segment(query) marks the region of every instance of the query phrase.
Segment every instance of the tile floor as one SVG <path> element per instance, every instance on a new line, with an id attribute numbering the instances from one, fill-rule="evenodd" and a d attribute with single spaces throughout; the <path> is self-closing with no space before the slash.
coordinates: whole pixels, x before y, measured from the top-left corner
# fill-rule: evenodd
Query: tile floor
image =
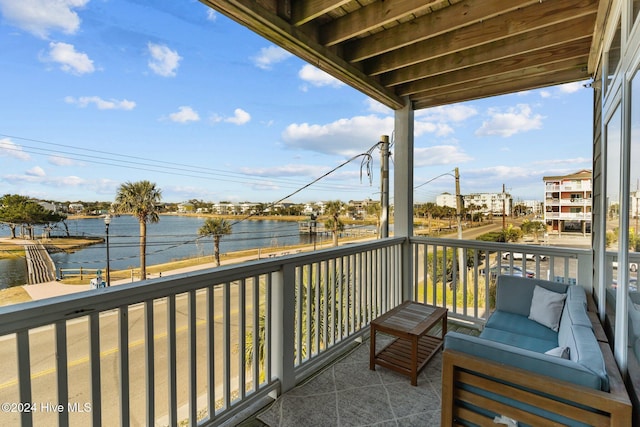
<path id="1" fill-rule="evenodd" d="M 440 426 L 441 388 L 441 370 L 442 352 L 439 351 L 420 374 L 418 378 L 418 387 L 411 386 L 409 378 L 377 365 L 376 371 L 369 370 L 369 341 L 366 340 L 343 358 L 287 393 L 257 415 L 257 419 L 270 427 L 357 426 Z M 380 345 L 384 345 L 384 341 L 379 339 Z"/>

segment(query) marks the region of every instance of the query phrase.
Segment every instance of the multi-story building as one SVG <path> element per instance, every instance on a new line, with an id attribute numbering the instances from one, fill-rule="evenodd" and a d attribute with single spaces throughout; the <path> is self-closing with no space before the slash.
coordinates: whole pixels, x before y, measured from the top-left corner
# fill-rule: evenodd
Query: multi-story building
<path id="1" fill-rule="evenodd" d="M 548 176 L 543 178 L 545 189 L 544 208 L 544 219 L 552 232 L 561 233 L 565 231 L 579 231 L 585 234 L 591 232 L 592 194 L 592 170 L 581 170 L 575 173 L 563 176 Z"/>
<path id="2" fill-rule="evenodd" d="M 472 210 L 476 213 L 481 213 L 485 215 L 500 215 L 504 212 L 506 216 L 510 216 L 512 212 L 512 198 L 510 194 L 506 193 L 475 193 L 467 195 L 462 195 L 463 203 L 465 208 Z M 436 205 L 456 208 L 456 196 L 446 192 L 436 196 Z"/>
<path id="3" fill-rule="evenodd" d="M 538 215 L 542 215 L 543 209 L 543 202 L 542 202 L 538 200 L 524 200 L 519 203 L 516 203 L 516 205 L 521 204 L 525 206 L 527 211 L 527 214 L 532 214 L 538 216 Z"/>
<path id="4" fill-rule="evenodd" d="M 436 205 L 439 206 L 443 206 L 447 207 L 456 208 L 456 196 L 447 192 L 437 195 L 436 198 Z"/>

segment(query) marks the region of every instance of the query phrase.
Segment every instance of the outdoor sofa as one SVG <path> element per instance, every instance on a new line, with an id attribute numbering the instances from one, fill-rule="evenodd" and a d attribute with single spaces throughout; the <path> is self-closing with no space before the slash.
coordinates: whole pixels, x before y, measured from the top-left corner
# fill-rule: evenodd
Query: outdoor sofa
<path id="1" fill-rule="evenodd" d="M 631 404 L 610 349 L 595 313 L 589 314 L 587 296 L 583 287 L 542 280 L 499 275 L 496 286 L 496 308 L 478 337 L 450 331 L 445 338 L 443 360 L 442 389 L 442 425 L 497 425 L 493 422 L 519 426 L 554 425 L 585 426 L 589 425 L 622 426 L 631 425 Z"/>

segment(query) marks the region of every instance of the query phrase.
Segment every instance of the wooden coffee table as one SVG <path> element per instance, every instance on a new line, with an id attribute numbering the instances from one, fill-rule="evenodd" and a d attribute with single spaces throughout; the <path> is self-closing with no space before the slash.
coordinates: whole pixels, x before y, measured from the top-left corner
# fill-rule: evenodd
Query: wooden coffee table
<path id="1" fill-rule="evenodd" d="M 397 307 L 372 321 L 370 325 L 370 369 L 375 371 L 375 365 L 379 365 L 411 377 L 411 385 L 417 386 L 417 376 L 431 358 L 442 346 L 447 327 L 447 309 L 423 304 L 410 301 L 406 301 Z M 376 353 L 376 335 L 377 331 L 397 337 L 394 341 Z M 441 321 L 442 331 L 440 337 L 428 335 L 429 331 Z"/>

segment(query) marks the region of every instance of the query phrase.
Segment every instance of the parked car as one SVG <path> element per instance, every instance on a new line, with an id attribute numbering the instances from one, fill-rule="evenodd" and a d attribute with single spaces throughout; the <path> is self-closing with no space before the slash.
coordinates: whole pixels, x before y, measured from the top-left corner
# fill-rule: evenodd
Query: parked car
<path id="1" fill-rule="evenodd" d="M 489 268 L 489 275 L 490 279 L 494 279 L 501 275 L 509 275 L 513 276 L 531 278 L 535 278 L 535 273 L 531 271 L 527 270 L 526 271 L 521 268 L 517 266 L 501 265 L 499 270 L 497 265 L 494 265 Z M 485 275 L 485 269 L 481 269 L 480 272 L 481 275 Z"/>
<path id="2" fill-rule="evenodd" d="M 524 256 L 525 258 L 526 256 L 526 260 L 531 261 L 535 261 L 537 255 L 529 253 L 525 254 L 517 252 L 506 252 L 502 254 L 502 258 L 507 260 L 511 258 L 515 260 L 522 260 Z M 539 260 L 543 261 L 547 259 L 546 255 L 539 255 Z"/>
<path id="3" fill-rule="evenodd" d="M 635 272 L 638 271 L 638 264 L 633 262 L 630 262 L 629 265 L 629 269 L 631 272 Z M 613 268 L 616 269 L 618 268 L 618 262 L 616 261 L 615 260 L 612 264 Z"/>

